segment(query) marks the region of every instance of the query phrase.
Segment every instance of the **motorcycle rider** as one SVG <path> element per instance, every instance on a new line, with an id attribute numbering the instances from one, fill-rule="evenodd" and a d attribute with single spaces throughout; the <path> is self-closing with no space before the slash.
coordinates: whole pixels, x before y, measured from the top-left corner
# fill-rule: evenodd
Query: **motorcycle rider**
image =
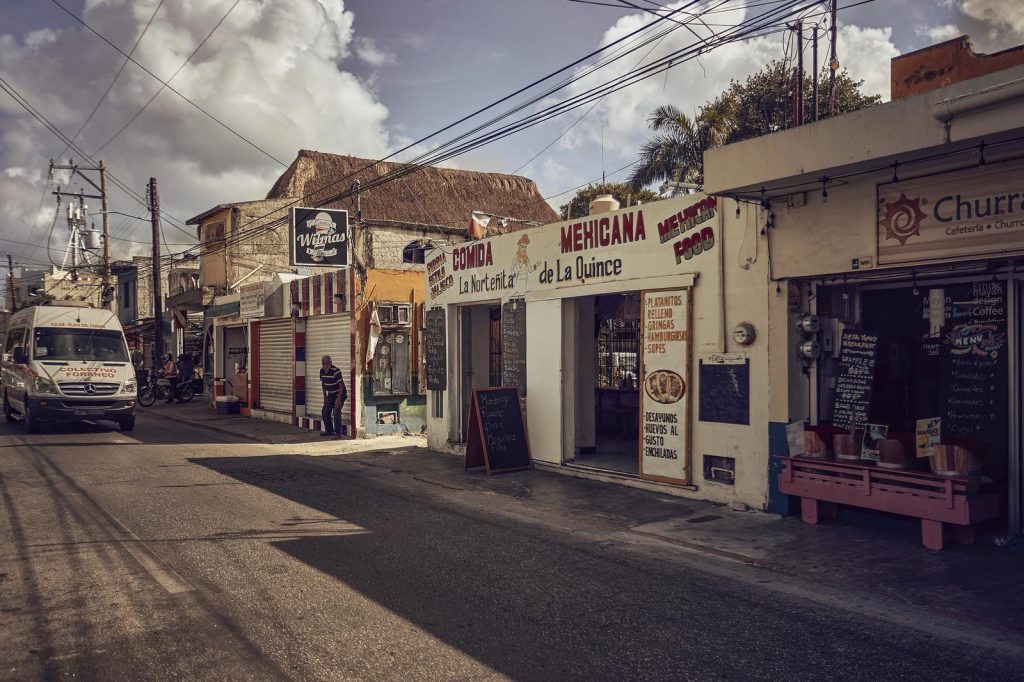
<path id="1" fill-rule="evenodd" d="M 166 405 L 175 400 L 179 404 L 183 402 L 180 396 L 179 376 L 178 367 L 173 358 L 172 353 L 164 353 L 161 357 L 161 377 L 169 381 L 170 387 L 170 392 L 165 402 Z"/>

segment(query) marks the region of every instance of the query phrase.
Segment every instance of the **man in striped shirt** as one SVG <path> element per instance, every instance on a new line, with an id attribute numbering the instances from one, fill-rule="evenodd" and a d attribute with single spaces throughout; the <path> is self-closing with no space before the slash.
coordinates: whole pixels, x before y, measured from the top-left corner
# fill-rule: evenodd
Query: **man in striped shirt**
<path id="1" fill-rule="evenodd" d="M 325 354 L 321 361 L 320 379 L 324 396 L 324 405 L 322 411 L 324 430 L 321 435 L 327 437 L 334 437 L 341 438 L 341 409 L 347 397 L 347 392 L 340 369 L 333 365 L 331 357 Z"/>

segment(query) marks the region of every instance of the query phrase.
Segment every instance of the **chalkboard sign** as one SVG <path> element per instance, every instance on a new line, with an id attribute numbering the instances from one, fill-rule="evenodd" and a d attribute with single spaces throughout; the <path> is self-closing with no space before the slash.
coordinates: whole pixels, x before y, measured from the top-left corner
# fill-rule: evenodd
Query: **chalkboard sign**
<path id="1" fill-rule="evenodd" d="M 425 313 L 425 331 L 424 335 L 426 386 L 427 390 L 445 390 L 447 386 L 446 345 L 446 324 L 444 308 L 432 308 Z"/>
<path id="2" fill-rule="evenodd" d="M 723 355 L 701 359 L 699 365 L 699 421 L 748 425 L 750 396 L 749 383 L 749 358 L 733 358 Z"/>
<path id="3" fill-rule="evenodd" d="M 839 368 L 833 407 L 833 426 L 845 429 L 854 429 L 869 421 L 869 415 L 879 337 L 876 333 L 849 329 L 844 329 L 840 345 Z"/>
<path id="4" fill-rule="evenodd" d="M 983 455 L 989 460 L 1001 459 L 1005 450 L 1007 426 L 1007 391 L 1008 357 L 1005 282 L 983 281 L 945 287 L 945 292 L 948 318 L 941 330 L 941 361 L 944 379 L 942 387 L 942 438 L 945 443 L 950 437 L 988 443 L 990 452 Z"/>
<path id="5" fill-rule="evenodd" d="M 522 299 L 513 299 L 503 304 L 501 315 L 502 385 L 508 387 L 517 387 L 521 395 L 526 396 L 526 302 Z"/>
<path id="6" fill-rule="evenodd" d="M 532 468 L 528 440 L 518 391 L 513 386 L 487 389 L 474 389 L 471 399 L 465 469 L 485 466 L 488 474 L 525 470 Z"/>

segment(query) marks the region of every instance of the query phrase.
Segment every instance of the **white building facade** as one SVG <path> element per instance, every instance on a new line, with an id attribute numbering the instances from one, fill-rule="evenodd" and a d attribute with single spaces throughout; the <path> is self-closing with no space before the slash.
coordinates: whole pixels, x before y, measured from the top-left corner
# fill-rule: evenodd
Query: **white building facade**
<path id="1" fill-rule="evenodd" d="M 468 408 L 473 389 L 517 385 L 523 400 L 533 463 L 585 476 L 595 473 L 641 487 L 657 487 L 684 496 L 769 509 L 769 423 L 786 421 L 787 367 L 770 367 L 769 338 L 774 327 L 788 325 L 786 296 L 767 286 L 768 264 L 756 208 L 725 206 L 715 198 L 697 194 L 612 211 L 430 251 L 426 256 L 427 324 L 443 315 L 444 347 L 443 390 L 428 385 L 427 441 L 432 448 L 460 452 L 465 446 Z"/>

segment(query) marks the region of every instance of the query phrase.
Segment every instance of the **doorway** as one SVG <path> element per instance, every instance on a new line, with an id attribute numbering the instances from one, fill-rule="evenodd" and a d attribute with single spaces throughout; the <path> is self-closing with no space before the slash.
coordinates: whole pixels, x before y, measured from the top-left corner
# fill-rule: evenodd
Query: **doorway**
<path id="1" fill-rule="evenodd" d="M 580 466 L 633 475 L 639 475 L 638 451 L 639 425 L 640 292 L 628 292 L 577 299 L 578 326 L 576 343 L 578 364 L 576 387 L 576 442 L 571 463 Z"/>
<path id="2" fill-rule="evenodd" d="M 501 309 L 498 304 L 487 304 L 459 307 L 459 395 L 461 420 L 457 431 L 458 442 L 466 442 L 473 389 L 501 386 L 502 379 L 501 374 L 502 361 L 501 344 Z"/>

